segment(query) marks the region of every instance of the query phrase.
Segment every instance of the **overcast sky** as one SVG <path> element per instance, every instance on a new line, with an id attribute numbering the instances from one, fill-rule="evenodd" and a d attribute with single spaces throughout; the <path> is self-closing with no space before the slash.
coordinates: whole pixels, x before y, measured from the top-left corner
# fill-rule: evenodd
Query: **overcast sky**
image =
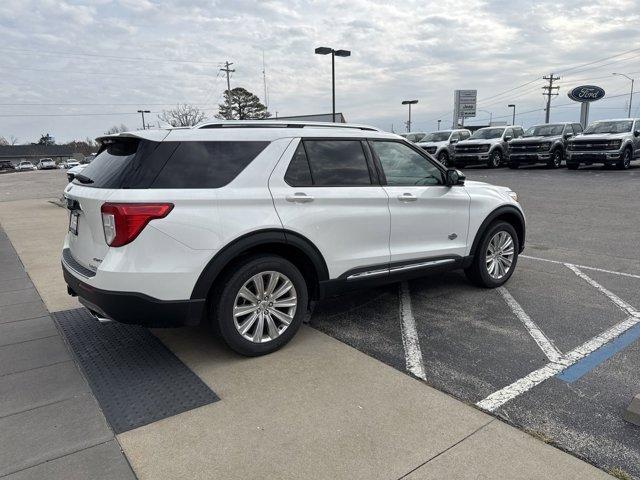
<path id="1" fill-rule="evenodd" d="M 568 87 L 591 83 L 604 87 L 609 98 L 592 105 L 591 119 L 626 116 L 630 81 L 610 74 L 618 71 L 640 78 L 640 0 L 552 1 L 495 0 L 374 2 L 370 1 L 123 0 L 59 1 L 0 0 L 0 36 L 3 45 L 0 67 L 0 137 L 18 136 L 20 143 L 38 140 L 40 134 L 49 132 L 59 142 L 97 136 L 116 123 L 140 129 L 139 108 L 153 111 L 147 118 L 155 124 L 158 112 L 179 102 L 196 104 L 213 117 L 227 85 L 219 65 L 226 60 L 233 62 L 232 87 L 243 86 L 263 98 L 262 59 L 264 51 L 270 112 L 283 116 L 331 112 L 330 56 L 313 55 L 317 45 L 352 50 L 352 57 L 336 59 L 337 108 L 350 121 L 403 131 L 407 114 L 402 99 L 419 99 L 413 110 L 414 131 L 435 130 L 439 118 L 450 128 L 454 89 L 478 89 L 479 109 L 492 112 L 494 120 L 510 120 L 509 103 L 516 103 L 519 113 L 515 122 L 527 126 L 544 120 L 541 76 L 553 71 L 559 74 L 560 95 L 553 100 L 552 120 L 579 120 L 579 107 L 567 98 Z M 474 123 L 487 123 L 489 114 L 480 111 Z M 640 116 L 640 94 L 632 110 Z M 570 68 L 601 60 L 579 68 Z"/>

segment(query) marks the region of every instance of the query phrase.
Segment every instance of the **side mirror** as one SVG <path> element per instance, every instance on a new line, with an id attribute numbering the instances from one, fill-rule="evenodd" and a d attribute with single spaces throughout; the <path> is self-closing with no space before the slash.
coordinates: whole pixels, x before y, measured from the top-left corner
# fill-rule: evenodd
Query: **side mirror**
<path id="1" fill-rule="evenodd" d="M 568 139 L 574 136 L 574 134 L 572 133 L 565 133 L 564 138 L 567 139 Z"/>
<path id="2" fill-rule="evenodd" d="M 635 130 L 634 132 L 634 136 L 637 137 L 639 137 L 640 135 L 640 130 Z"/>
<path id="3" fill-rule="evenodd" d="M 450 142 L 450 144 L 454 144 L 458 143 L 459 139 L 451 139 Z"/>
<path id="4" fill-rule="evenodd" d="M 513 137 L 509 135 L 508 135 L 504 137 L 504 141 L 509 141 L 513 139 Z"/>
<path id="5" fill-rule="evenodd" d="M 450 168 L 446 170 L 446 185 L 450 187 L 456 185 L 464 185 L 465 180 L 466 178 L 463 173 L 458 170 L 454 168 Z"/>

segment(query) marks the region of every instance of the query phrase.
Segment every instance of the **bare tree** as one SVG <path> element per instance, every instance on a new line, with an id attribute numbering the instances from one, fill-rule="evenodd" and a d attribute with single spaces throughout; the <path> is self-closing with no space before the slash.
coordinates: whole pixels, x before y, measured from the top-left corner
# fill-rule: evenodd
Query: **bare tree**
<path id="1" fill-rule="evenodd" d="M 106 135 L 115 134 L 122 132 L 125 132 L 129 130 L 127 126 L 123 124 L 118 125 L 115 125 L 110 128 L 106 131 L 105 132 Z"/>
<path id="2" fill-rule="evenodd" d="M 0 146 L 4 146 L 9 145 L 9 141 L 5 138 L 6 137 L 0 136 Z"/>
<path id="3" fill-rule="evenodd" d="M 13 135 L 11 135 L 9 139 L 10 146 L 11 145 L 15 145 L 17 144 L 19 139 Z"/>
<path id="4" fill-rule="evenodd" d="M 164 110 L 158 117 L 159 120 L 168 124 L 174 127 L 193 126 L 197 124 L 206 118 L 205 113 L 195 106 L 184 104 L 178 104 L 175 108 L 168 110 Z"/>

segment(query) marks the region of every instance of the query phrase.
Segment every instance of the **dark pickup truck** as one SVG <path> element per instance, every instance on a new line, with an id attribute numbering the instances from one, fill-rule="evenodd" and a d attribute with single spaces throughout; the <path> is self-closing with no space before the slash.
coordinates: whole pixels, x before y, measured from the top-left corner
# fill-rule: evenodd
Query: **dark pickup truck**
<path id="1" fill-rule="evenodd" d="M 522 165 L 545 164 L 550 168 L 559 168 L 566 157 L 568 140 L 583 131 L 580 123 L 560 123 L 535 125 L 527 130 L 521 138 L 512 140 L 509 144 L 509 168 L 515 169 Z"/>

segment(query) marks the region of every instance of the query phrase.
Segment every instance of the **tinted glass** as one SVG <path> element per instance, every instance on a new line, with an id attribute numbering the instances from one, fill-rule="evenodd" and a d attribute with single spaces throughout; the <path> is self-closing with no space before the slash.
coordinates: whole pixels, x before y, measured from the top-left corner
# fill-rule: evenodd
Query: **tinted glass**
<path id="1" fill-rule="evenodd" d="M 285 181 L 291 186 L 310 186 L 313 184 L 309 165 L 303 143 L 301 141 L 292 158 L 285 175 Z"/>
<path id="2" fill-rule="evenodd" d="M 504 129 L 502 128 L 484 128 L 480 129 L 473 133 L 470 138 L 477 139 L 487 139 L 498 138 L 502 136 Z"/>
<path id="3" fill-rule="evenodd" d="M 409 147 L 399 142 L 373 141 L 371 145 L 379 160 L 385 175 L 388 185 L 395 186 L 437 185 L 442 184 L 442 171 L 424 157 Z"/>
<path id="4" fill-rule="evenodd" d="M 471 135 L 470 132 L 466 131 L 461 131 L 460 134 L 461 140 L 464 140 L 470 138 Z"/>
<path id="5" fill-rule="evenodd" d="M 564 134 L 573 134 L 574 132 L 573 128 L 571 124 L 567 124 L 565 127 Z"/>
<path id="6" fill-rule="evenodd" d="M 459 134 L 457 133 L 453 133 L 451 136 L 450 140 L 455 141 L 459 140 Z"/>
<path id="7" fill-rule="evenodd" d="M 576 134 L 582 132 L 583 130 L 582 125 L 580 124 L 573 124 L 573 128 L 576 133 Z"/>
<path id="8" fill-rule="evenodd" d="M 237 177 L 262 150 L 267 146 L 269 142 L 246 141 L 242 142 L 225 141 L 203 142 L 188 141 L 179 143 L 177 147 L 153 183 L 151 188 L 218 188 L 227 184 Z"/>
<path id="9" fill-rule="evenodd" d="M 514 138 L 514 133 L 513 129 L 507 129 L 505 132 L 504 138 L 505 137 L 509 136 L 513 138 Z"/>
<path id="10" fill-rule="evenodd" d="M 433 132 L 426 135 L 421 139 L 421 142 L 437 142 L 446 141 L 448 140 L 450 135 L 451 135 L 451 131 L 440 131 L 438 132 Z"/>
<path id="11" fill-rule="evenodd" d="M 131 139 L 129 140 L 119 140 L 103 147 L 93 162 L 86 167 L 81 173 L 83 178 L 90 179 L 85 183 L 81 183 L 78 179 L 74 179 L 74 183 L 90 187 L 101 188 L 120 188 L 124 174 L 129 164 L 135 155 L 141 142 L 137 139 Z M 67 162 L 69 166 L 73 162 Z"/>
<path id="12" fill-rule="evenodd" d="M 524 135 L 525 137 L 542 136 L 557 136 L 561 135 L 564 128 L 562 124 L 546 124 L 544 125 L 539 125 L 531 127 L 526 131 Z"/>
<path id="13" fill-rule="evenodd" d="M 346 140 L 309 140 L 304 142 L 313 180 L 314 186 L 354 186 L 371 185 L 371 180 L 366 159 L 360 141 Z"/>
<path id="14" fill-rule="evenodd" d="M 615 134 L 622 133 L 626 133 L 631 131 L 633 121 L 629 120 L 622 121 L 605 121 L 595 122 L 588 126 L 584 131 L 585 134 L 595 134 L 610 133 Z"/>

